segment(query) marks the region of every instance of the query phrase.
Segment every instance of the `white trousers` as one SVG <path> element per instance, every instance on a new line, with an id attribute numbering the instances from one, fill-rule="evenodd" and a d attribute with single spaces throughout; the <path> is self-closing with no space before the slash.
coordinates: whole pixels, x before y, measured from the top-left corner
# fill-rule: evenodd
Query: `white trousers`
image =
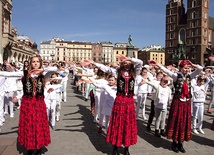
<path id="1" fill-rule="evenodd" d="M 18 90 L 16 91 L 17 95 L 18 96 L 22 94 L 23 96 L 23 90 Z M 18 100 L 18 104 L 20 107 L 21 103 L 21 98 L 19 98 Z"/>
<path id="2" fill-rule="evenodd" d="M 198 128 L 201 129 L 202 129 L 203 120 L 204 110 L 204 103 L 193 103 L 193 118 L 192 123 L 193 129 L 196 129 L 197 121 L 198 118 Z"/>
<path id="3" fill-rule="evenodd" d="M 94 95 L 95 101 L 94 114 L 94 122 L 97 122 L 100 117 L 100 97 L 101 93 L 99 92 L 95 92 L 95 97 Z"/>
<path id="4" fill-rule="evenodd" d="M 4 125 L 3 124 L 4 121 L 5 123 L 4 114 L 4 99 L 5 95 L 4 97 L 5 93 L 3 92 L 1 92 L 0 95 L 0 126 Z"/>
<path id="5" fill-rule="evenodd" d="M 158 130 L 159 130 L 159 128 L 163 130 L 164 128 L 165 130 L 165 124 L 167 112 L 167 109 L 163 109 L 157 108 L 155 106 L 155 115 L 156 119 L 155 124 L 155 129 Z"/>
<path id="6" fill-rule="evenodd" d="M 136 118 L 138 118 L 140 106 L 142 105 L 142 118 L 145 119 L 146 119 L 145 112 L 145 106 L 147 97 L 147 93 L 142 93 L 137 95 L 137 99 L 136 114 Z"/>
<path id="7" fill-rule="evenodd" d="M 56 99 L 57 97 L 56 102 L 56 116 L 59 117 L 60 116 L 61 104 L 61 94 L 59 93 L 57 93 Z"/>
<path id="8" fill-rule="evenodd" d="M 14 111 L 13 113 L 14 107 L 14 103 L 12 101 L 14 94 L 14 92 L 12 91 L 8 92 L 5 92 L 4 105 L 5 103 L 5 112 L 8 113 L 8 105 L 10 109 L 10 115 L 14 115 Z"/>
<path id="9" fill-rule="evenodd" d="M 48 120 L 50 117 L 50 120 L 49 120 L 53 128 L 54 125 L 55 127 L 55 123 L 56 111 L 56 99 L 48 99 L 47 101 L 46 99 L 46 104 L 47 108 Z"/>
<path id="10" fill-rule="evenodd" d="M 67 81 L 63 81 L 62 84 L 62 98 L 66 103 L 67 99 L 67 90 L 66 92 L 67 85 Z"/>
<path id="11" fill-rule="evenodd" d="M 106 134 L 108 132 L 108 128 L 110 120 L 110 116 L 106 115 L 105 116 L 105 124 Z"/>

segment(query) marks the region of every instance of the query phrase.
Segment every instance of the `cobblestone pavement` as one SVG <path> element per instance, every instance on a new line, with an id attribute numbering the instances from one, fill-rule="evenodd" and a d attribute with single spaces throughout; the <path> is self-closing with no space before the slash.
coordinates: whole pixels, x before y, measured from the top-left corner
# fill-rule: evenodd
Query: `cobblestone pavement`
<path id="1" fill-rule="evenodd" d="M 75 86 L 68 84 L 67 91 L 67 102 L 62 104 L 61 116 L 60 121 L 56 123 L 56 129 L 54 132 L 50 127 L 51 133 L 51 137 L 52 143 L 47 147 L 48 151 L 44 154 L 49 155 L 94 155 L 111 154 L 112 149 L 111 145 L 105 142 L 105 134 L 104 132 L 100 134 L 96 131 L 98 130 L 97 125 L 92 122 L 93 118 L 90 111 L 90 101 L 84 101 L 81 96 L 81 94 L 75 92 Z M 136 145 L 130 147 L 130 153 L 133 155 L 160 155 L 183 154 L 181 153 L 173 153 L 170 149 L 171 145 L 171 141 L 165 138 L 158 138 L 154 136 L 154 124 L 152 127 L 153 131 L 149 133 L 145 131 L 146 126 L 146 122 L 141 119 L 138 122 L 138 141 Z M 214 117 L 214 114 L 209 114 L 205 112 L 204 119 L 204 123 L 203 127 L 205 132 L 205 135 L 200 134 L 195 136 L 194 133 L 190 142 L 185 142 L 184 146 L 187 152 L 184 154 L 191 155 L 214 155 L 214 131 L 210 130 L 211 123 Z M 0 136 L 0 155 L 18 155 L 19 153 L 17 150 L 17 134 L 18 124 L 19 110 L 15 110 L 15 118 L 10 118 L 7 114 L 6 118 L 6 122 L 2 129 Z M 148 100 L 146 104 L 146 113 L 148 117 L 150 106 L 150 101 Z M 121 147 L 119 150 L 121 154 L 123 154 L 123 150 Z M 207 108 L 207 102 L 205 106 Z"/>

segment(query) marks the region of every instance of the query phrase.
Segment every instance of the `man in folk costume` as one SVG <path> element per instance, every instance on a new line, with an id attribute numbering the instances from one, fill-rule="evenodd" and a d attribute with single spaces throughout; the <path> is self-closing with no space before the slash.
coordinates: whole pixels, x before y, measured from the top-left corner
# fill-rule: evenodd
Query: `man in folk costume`
<path id="1" fill-rule="evenodd" d="M 183 147 L 183 143 L 184 141 L 188 141 L 190 140 L 192 135 L 191 128 L 191 79 L 192 79 L 198 75 L 203 69 L 203 67 L 199 65 L 193 64 L 191 61 L 187 60 L 182 60 L 179 65 L 179 72 L 176 73 L 172 72 L 166 68 L 159 64 L 158 64 L 154 61 L 150 61 L 151 64 L 155 66 L 155 65 L 159 66 L 162 70 L 172 78 L 174 82 L 175 92 L 171 105 L 168 120 L 167 126 L 166 130 L 167 138 L 173 140 L 172 146 L 172 150 L 175 152 L 179 152 L 179 151 L 184 153 L 186 152 L 184 148 Z M 190 67 L 192 67 L 196 68 L 195 71 L 194 71 L 190 73 Z"/>

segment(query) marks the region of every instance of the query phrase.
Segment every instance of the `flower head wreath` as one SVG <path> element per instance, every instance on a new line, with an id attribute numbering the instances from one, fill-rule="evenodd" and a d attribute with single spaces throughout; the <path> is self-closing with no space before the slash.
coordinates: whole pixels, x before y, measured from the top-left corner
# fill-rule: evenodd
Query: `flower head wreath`
<path id="1" fill-rule="evenodd" d="M 33 53 L 31 57 L 31 59 L 35 57 L 37 57 L 41 58 L 41 56 L 37 53 Z"/>

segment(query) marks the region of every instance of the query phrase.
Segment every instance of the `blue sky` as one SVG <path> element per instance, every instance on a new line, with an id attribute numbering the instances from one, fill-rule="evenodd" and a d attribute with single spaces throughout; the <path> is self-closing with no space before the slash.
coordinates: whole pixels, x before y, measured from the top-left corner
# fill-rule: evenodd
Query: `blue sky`
<path id="1" fill-rule="evenodd" d="M 165 46 L 165 10 L 168 0 L 14 0 L 13 3 L 12 23 L 13 27 L 17 28 L 19 35 L 25 35 L 34 41 L 39 45 L 40 41 L 47 41 L 54 37 L 64 38 L 64 40 L 69 41 L 73 40 L 76 41 L 86 41 L 90 42 L 105 41 L 110 41 L 114 44 L 117 42 L 128 42 L 128 36 L 131 35 L 133 44 L 140 48 L 152 45 L 158 45 Z M 209 15 L 214 18 L 214 10 L 210 9 Z M 210 0 L 210 7 L 214 9 L 214 4 L 213 0 Z M 186 0 L 183 1 L 186 5 Z"/>

